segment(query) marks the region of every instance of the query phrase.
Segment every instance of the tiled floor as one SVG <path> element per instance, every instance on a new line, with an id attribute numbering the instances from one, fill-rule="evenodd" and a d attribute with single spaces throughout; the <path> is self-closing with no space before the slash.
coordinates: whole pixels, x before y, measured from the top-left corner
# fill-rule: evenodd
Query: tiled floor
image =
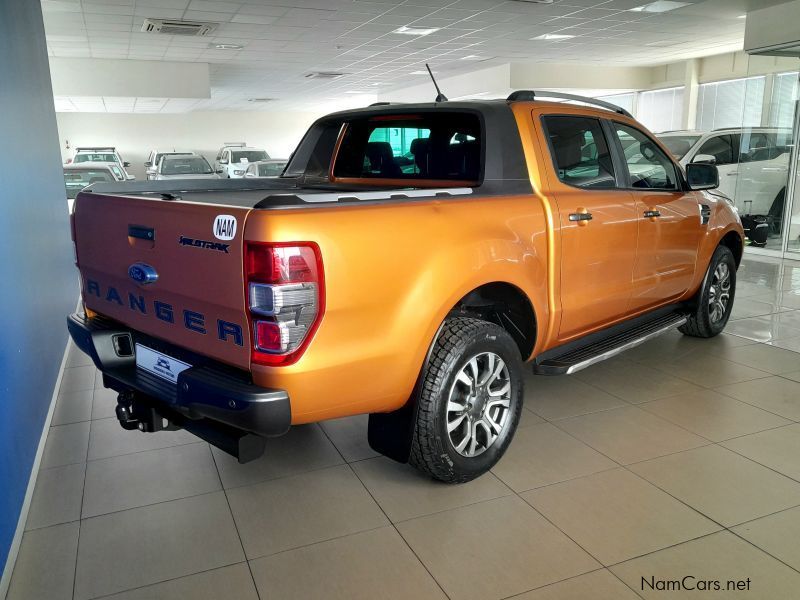
<path id="1" fill-rule="evenodd" d="M 10 591 L 9 599 L 289 599 L 544 599 L 617 600 L 704 595 L 652 590 L 647 583 L 691 577 L 713 580 L 750 580 L 750 591 L 736 591 L 736 598 L 790 599 L 800 594 L 800 283 L 800 263 L 747 259 L 739 273 L 739 291 L 728 333 L 709 341 L 670 334 L 570 378 L 528 377 L 524 418 L 511 448 L 492 473 L 464 486 L 447 486 L 422 478 L 412 469 L 376 455 L 367 445 L 365 416 L 296 428 L 286 437 L 269 441 L 265 457 L 244 466 L 184 432 L 149 434 L 122 431 L 113 415 L 114 395 L 97 387 L 95 371 L 83 355 L 71 351 Z M 732 597 L 721 591 L 708 598 Z"/>

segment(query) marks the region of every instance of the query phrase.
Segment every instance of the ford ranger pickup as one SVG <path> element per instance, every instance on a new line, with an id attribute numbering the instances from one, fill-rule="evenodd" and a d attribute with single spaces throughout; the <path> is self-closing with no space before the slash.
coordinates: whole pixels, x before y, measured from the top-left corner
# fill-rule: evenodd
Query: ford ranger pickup
<path id="1" fill-rule="evenodd" d="M 570 374 L 677 327 L 686 335 L 707 338 L 720 334 L 730 317 L 743 247 L 743 228 L 730 200 L 714 191 L 719 181 L 714 164 L 679 165 L 659 141 L 624 110 L 604 102 L 577 97 L 583 104 L 542 101 L 554 92 L 519 91 L 504 100 L 380 105 L 332 114 L 316 121 L 305 135 L 279 179 L 92 184 L 78 195 L 71 223 L 84 308 L 67 319 L 72 338 L 102 372 L 104 385 L 118 392 L 117 417 L 124 428 L 150 432 L 181 427 L 246 462 L 263 454 L 265 438 L 285 434 L 291 426 L 369 413 L 368 438 L 373 449 L 446 482 L 465 482 L 489 470 L 506 451 L 519 421 L 523 402 L 523 364 L 539 375 Z"/>

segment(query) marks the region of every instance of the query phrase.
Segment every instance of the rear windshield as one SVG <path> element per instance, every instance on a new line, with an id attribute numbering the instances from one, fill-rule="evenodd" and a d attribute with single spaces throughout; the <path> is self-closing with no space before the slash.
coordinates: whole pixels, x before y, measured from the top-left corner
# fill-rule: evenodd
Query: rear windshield
<path id="1" fill-rule="evenodd" d="M 114 181 L 111 173 L 106 170 L 96 169 L 83 169 L 79 170 L 69 170 L 64 172 L 65 184 L 68 198 L 74 199 L 80 190 L 93 183 Z"/>
<path id="2" fill-rule="evenodd" d="M 699 139 L 701 135 L 672 135 L 663 137 L 657 136 L 662 143 L 676 159 L 681 160 L 691 148 Z"/>
<path id="3" fill-rule="evenodd" d="M 239 163 L 245 160 L 248 162 L 255 162 L 268 159 L 269 157 L 265 151 L 261 150 L 245 150 L 241 151 L 231 151 L 231 163 Z"/>
<path id="4" fill-rule="evenodd" d="M 481 176 L 482 134 L 479 117 L 470 113 L 445 113 L 437 111 L 435 115 L 422 114 L 408 115 L 383 115 L 350 121 L 346 125 L 334 167 L 334 178 L 418 179 L 478 181 Z"/>
<path id="5" fill-rule="evenodd" d="M 185 157 L 165 157 L 162 163 L 161 174 L 166 175 L 190 175 L 211 174 L 212 170 L 208 162 L 203 157 L 195 156 L 187 156 Z"/>
<path id="6" fill-rule="evenodd" d="M 258 175 L 261 177 L 275 177 L 280 176 L 286 165 L 285 161 L 280 163 L 266 163 L 258 165 Z"/>
<path id="7" fill-rule="evenodd" d="M 118 162 L 116 154 L 112 153 L 80 153 L 75 156 L 74 161 L 75 163 L 88 162 Z"/>

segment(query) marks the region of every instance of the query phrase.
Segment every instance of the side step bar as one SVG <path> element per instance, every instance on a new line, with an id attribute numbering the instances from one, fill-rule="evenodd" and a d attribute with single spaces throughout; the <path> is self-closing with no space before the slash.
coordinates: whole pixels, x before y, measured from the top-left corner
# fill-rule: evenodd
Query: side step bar
<path id="1" fill-rule="evenodd" d="M 550 350 L 537 358 L 533 365 L 534 374 L 548 375 L 571 374 L 617 355 L 684 324 L 688 320 L 685 312 L 673 310 L 669 312 L 637 319 L 632 322 L 590 335 L 585 339 Z"/>

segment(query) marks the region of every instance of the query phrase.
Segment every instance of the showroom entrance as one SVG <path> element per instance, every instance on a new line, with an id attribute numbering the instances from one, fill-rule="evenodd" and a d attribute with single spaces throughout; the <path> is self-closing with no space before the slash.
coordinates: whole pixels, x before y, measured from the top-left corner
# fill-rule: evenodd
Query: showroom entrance
<path id="1" fill-rule="evenodd" d="M 751 58 L 747 75 L 754 75 L 756 61 L 773 57 L 791 57 L 796 59 L 796 70 L 762 77 L 754 76 L 748 78 L 744 97 L 738 169 L 726 175 L 736 175 L 735 197 L 744 199 L 743 205 L 738 207 L 746 227 L 766 229 L 765 242 L 762 248 L 750 245 L 751 252 L 800 260 L 800 150 L 797 143 L 800 137 L 800 40 L 777 43 L 773 40 L 761 41 L 762 33 L 757 31 L 753 35 L 747 50 Z M 756 111 L 760 116 L 760 127 L 754 121 Z"/>

